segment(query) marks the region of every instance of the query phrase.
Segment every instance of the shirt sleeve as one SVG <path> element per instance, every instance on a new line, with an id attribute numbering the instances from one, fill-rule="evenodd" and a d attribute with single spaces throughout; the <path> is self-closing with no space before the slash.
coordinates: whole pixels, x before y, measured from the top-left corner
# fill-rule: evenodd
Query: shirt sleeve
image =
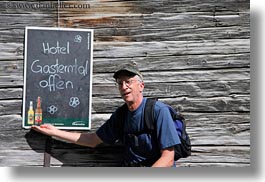
<path id="1" fill-rule="evenodd" d="M 120 136 L 120 132 L 121 133 L 119 130 L 117 116 L 117 111 L 111 115 L 111 116 L 96 132 L 97 136 L 105 143 L 110 144 L 114 144 L 119 139 L 120 139 L 121 134 Z"/>
<path id="2" fill-rule="evenodd" d="M 155 105 L 155 115 L 157 127 L 157 133 L 158 141 L 160 145 L 160 148 L 163 149 L 174 146 L 175 145 L 180 144 L 180 140 L 176 129 L 174 125 L 173 120 L 171 116 L 170 112 L 167 106 L 163 104 L 160 103 Z"/>

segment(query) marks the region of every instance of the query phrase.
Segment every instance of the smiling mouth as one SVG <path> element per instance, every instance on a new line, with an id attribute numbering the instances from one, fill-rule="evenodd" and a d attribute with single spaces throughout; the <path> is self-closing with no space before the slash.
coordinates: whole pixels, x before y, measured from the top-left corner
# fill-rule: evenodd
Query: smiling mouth
<path id="1" fill-rule="evenodd" d="M 127 92 L 129 93 L 124 93 L 121 95 L 125 96 L 129 95 L 131 92 Z"/>

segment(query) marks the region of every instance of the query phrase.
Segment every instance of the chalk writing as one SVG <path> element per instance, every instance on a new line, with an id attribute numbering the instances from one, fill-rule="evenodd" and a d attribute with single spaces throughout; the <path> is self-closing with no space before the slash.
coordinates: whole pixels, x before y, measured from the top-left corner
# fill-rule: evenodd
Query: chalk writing
<path id="1" fill-rule="evenodd" d="M 46 54 L 68 54 L 70 53 L 69 46 L 69 42 L 67 42 L 65 47 L 60 46 L 59 40 L 58 42 L 57 40 L 56 46 L 53 47 L 52 45 L 50 48 L 50 43 L 42 43 L 43 47 L 43 53 Z"/>
<path id="2" fill-rule="evenodd" d="M 88 33 L 87 36 L 87 45 L 89 51 L 90 49 L 90 33 Z"/>
<path id="3" fill-rule="evenodd" d="M 31 71 L 34 73 L 54 74 L 59 73 L 61 74 L 66 73 L 79 74 L 85 76 L 88 74 L 88 61 L 85 62 L 85 66 L 81 65 L 78 65 L 78 63 L 77 59 L 74 59 L 74 63 L 70 65 L 66 65 L 59 63 L 59 61 L 60 60 L 56 59 L 54 64 L 47 64 L 43 65 L 39 64 L 40 60 L 34 60 L 31 65 Z"/>
<path id="4" fill-rule="evenodd" d="M 88 73 L 88 61 L 85 61 L 85 66 L 81 65 L 78 65 L 78 63 L 77 59 L 74 59 L 74 63 L 73 64 L 65 65 L 61 63 L 60 64 L 58 59 L 56 59 L 54 63 L 55 64 L 46 64 L 42 65 L 40 64 L 40 60 L 34 60 L 31 65 L 31 71 L 34 73 L 39 74 L 37 73 L 45 74 L 49 74 L 49 76 L 47 80 L 41 80 L 38 85 L 42 88 L 47 88 L 50 92 L 58 90 L 61 90 L 74 87 L 73 82 L 68 80 L 67 81 L 63 80 L 61 76 L 58 74 L 73 74 L 77 75 L 86 76 Z"/>
<path id="5" fill-rule="evenodd" d="M 63 90 L 68 88 L 72 88 L 73 90 L 74 86 L 72 82 L 73 81 L 64 81 L 61 77 L 60 75 L 56 74 L 52 75 L 49 75 L 48 79 L 46 80 L 42 80 L 39 82 L 39 86 L 43 88 L 48 88 L 48 89 L 50 92 L 58 90 Z"/>

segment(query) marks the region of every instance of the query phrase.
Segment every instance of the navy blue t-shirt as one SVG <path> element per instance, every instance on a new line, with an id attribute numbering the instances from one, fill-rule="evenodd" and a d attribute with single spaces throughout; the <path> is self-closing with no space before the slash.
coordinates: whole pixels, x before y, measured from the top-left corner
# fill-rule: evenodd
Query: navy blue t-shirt
<path id="1" fill-rule="evenodd" d="M 146 98 L 144 98 L 140 106 L 134 111 L 130 111 L 126 114 L 127 118 L 125 119 L 124 128 L 124 132 L 120 132 L 117 123 L 117 109 L 110 117 L 96 132 L 98 136 L 104 143 L 113 144 L 119 140 L 124 141 L 125 149 L 125 161 L 128 163 L 135 163 L 135 164 L 148 162 L 151 166 L 150 162 L 153 163 L 161 156 L 161 149 L 165 149 L 173 146 L 180 143 L 180 141 L 171 116 L 169 111 L 167 107 L 163 102 L 157 101 L 155 105 L 155 119 L 156 129 L 155 134 L 147 133 L 142 133 L 144 130 L 144 107 L 146 103 Z"/>

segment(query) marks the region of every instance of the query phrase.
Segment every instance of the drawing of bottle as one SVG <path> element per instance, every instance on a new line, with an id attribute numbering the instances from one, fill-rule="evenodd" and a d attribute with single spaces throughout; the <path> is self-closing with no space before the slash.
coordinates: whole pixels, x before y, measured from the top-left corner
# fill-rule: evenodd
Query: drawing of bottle
<path id="1" fill-rule="evenodd" d="M 33 125 L 34 123 L 34 116 L 33 103 L 34 102 L 30 101 L 30 104 L 28 112 L 28 122 L 26 122 L 30 125 Z"/>
<path id="2" fill-rule="evenodd" d="M 37 107 L 35 111 L 35 125 L 41 125 L 42 121 L 42 112 L 41 103 L 41 99 L 38 95 L 37 103 Z"/>

